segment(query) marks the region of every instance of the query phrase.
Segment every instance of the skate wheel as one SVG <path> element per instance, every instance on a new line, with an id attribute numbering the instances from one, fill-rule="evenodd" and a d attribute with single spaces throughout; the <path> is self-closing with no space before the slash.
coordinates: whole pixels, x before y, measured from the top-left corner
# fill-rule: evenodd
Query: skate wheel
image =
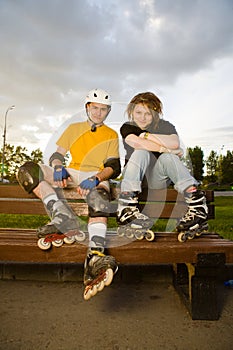
<path id="1" fill-rule="evenodd" d="M 144 237 L 144 233 L 142 232 L 143 231 L 137 230 L 135 232 L 135 238 L 138 240 L 142 240 Z"/>
<path id="2" fill-rule="evenodd" d="M 99 292 L 103 290 L 105 286 L 105 283 L 103 279 L 102 281 L 101 281 L 96 285 L 97 287 L 97 291 Z"/>
<path id="3" fill-rule="evenodd" d="M 97 293 L 98 291 L 96 283 L 95 285 L 93 285 L 90 292 L 91 294 L 91 296 L 95 296 Z"/>
<path id="4" fill-rule="evenodd" d="M 47 242 L 46 243 L 45 238 L 40 238 L 37 242 L 38 247 L 43 250 L 47 250 L 50 249 L 51 245 L 51 242 Z"/>
<path id="5" fill-rule="evenodd" d="M 80 231 L 79 230 L 79 234 L 77 234 L 74 236 L 76 241 L 81 242 L 83 242 L 84 241 L 86 237 L 84 232 Z"/>
<path id="6" fill-rule="evenodd" d="M 134 237 L 134 233 L 133 230 L 132 230 L 128 228 L 127 228 L 125 233 L 126 237 L 130 239 Z"/>
<path id="7" fill-rule="evenodd" d="M 183 243 L 184 242 L 186 241 L 186 236 L 184 232 L 182 232 L 178 234 L 178 241 Z"/>
<path id="8" fill-rule="evenodd" d="M 61 247 L 63 244 L 63 240 L 62 239 L 59 239 L 52 241 L 52 245 L 56 247 Z"/>
<path id="9" fill-rule="evenodd" d="M 75 241 L 75 237 L 74 236 L 72 237 L 66 237 L 64 238 L 64 242 L 67 244 L 73 244 Z"/>
<path id="10" fill-rule="evenodd" d="M 126 231 L 122 228 L 118 228 L 117 233 L 119 237 L 124 237 L 125 233 L 124 231 Z"/>
<path id="11" fill-rule="evenodd" d="M 147 230 L 146 235 L 145 237 L 147 241 L 153 241 L 155 239 L 155 235 L 153 231 L 151 230 Z"/>
<path id="12" fill-rule="evenodd" d="M 84 291 L 83 298 L 84 296 L 84 300 L 88 300 L 92 297 L 91 292 L 91 288 L 86 287 Z"/>
<path id="13" fill-rule="evenodd" d="M 110 268 L 108 269 L 107 269 L 105 273 L 104 284 L 105 286 L 109 286 L 111 284 L 113 277 L 114 274 L 112 269 Z"/>
<path id="14" fill-rule="evenodd" d="M 196 232 L 195 234 L 197 237 L 201 236 L 204 231 L 198 231 L 200 232 Z"/>
<path id="15" fill-rule="evenodd" d="M 194 232 L 189 232 L 188 236 L 188 240 L 190 240 L 194 239 L 195 235 L 198 235 Z"/>

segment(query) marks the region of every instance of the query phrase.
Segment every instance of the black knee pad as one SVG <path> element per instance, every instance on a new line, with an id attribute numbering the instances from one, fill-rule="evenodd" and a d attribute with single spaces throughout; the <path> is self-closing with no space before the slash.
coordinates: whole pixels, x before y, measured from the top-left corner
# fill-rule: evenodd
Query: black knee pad
<path id="1" fill-rule="evenodd" d="M 109 217 L 109 213 L 111 212 L 110 201 L 110 195 L 108 191 L 103 188 L 99 187 L 100 188 L 95 188 L 91 190 L 87 197 L 87 201 L 88 207 L 89 217 Z"/>
<path id="2" fill-rule="evenodd" d="M 43 173 L 39 165 L 31 161 L 28 161 L 19 168 L 17 175 L 17 179 L 22 188 L 27 192 L 30 193 L 33 191 L 44 178 Z"/>

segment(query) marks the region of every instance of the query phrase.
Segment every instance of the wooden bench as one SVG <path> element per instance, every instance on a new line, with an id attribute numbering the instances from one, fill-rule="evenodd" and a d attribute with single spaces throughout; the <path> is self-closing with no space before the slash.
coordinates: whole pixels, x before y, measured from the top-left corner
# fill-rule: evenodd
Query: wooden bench
<path id="1" fill-rule="evenodd" d="M 124 237 L 118 237 L 115 230 L 107 232 L 107 243 L 109 254 L 114 255 L 120 265 L 141 265 L 168 264 L 173 267 L 173 279 L 174 285 L 188 309 L 192 319 L 207 320 L 218 320 L 221 313 L 223 293 L 221 288 L 225 274 L 226 266 L 233 263 L 233 241 L 223 239 L 216 233 L 210 232 L 192 240 L 181 243 L 177 241 L 177 232 L 156 232 L 156 241 L 150 242 L 145 240 L 139 241 L 134 241 Z M 31 229 L 9 228 L 0 228 L 0 263 L 18 262 L 23 263 L 83 263 L 85 259 L 88 240 L 81 244 L 64 245 L 59 248 L 54 247 L 47 251 L 43 251 L 37 247 L 37 239 L 35 230 Z M 175 219 L 181 217 L 187 208 L 182 196 L 172 189 L 167 190 L 144 192 L 140 199 L 143 212 L 153 218 Z M 43 204 L 33 194 L 29 195 L 16 185 L 0 185 L 0 213 L 9 214 L 46 214 Z M 66 197 L 74 211 L 79 215 L 85 216 L 87 212 L 87 204 L 78 197 L 75 191 L 64 191 Z M 214 195 L 212 191 L 207 191 L 206 195 L 209 209 L 209 218 L 214 219 Z M 113 217 L 117 202 L 113 201 Z"/>

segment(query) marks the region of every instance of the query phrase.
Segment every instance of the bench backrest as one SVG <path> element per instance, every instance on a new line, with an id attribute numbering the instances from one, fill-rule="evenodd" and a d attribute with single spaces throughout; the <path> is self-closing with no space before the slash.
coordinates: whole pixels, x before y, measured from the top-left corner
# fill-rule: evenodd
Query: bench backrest
<path id="1" fill-rule="evenodd" d="M 171 218 L 180 218 L 186 210 L 187 206 L 184 201 L 184 197 L 176 191 L 172 189 L 158 190 L 149 190 L 147 189 L 142 192 L 140 196 L 140 208 L 143 213 L 153 218 L 162 218 L 166 219 Z M 35 214 L 33 215 L 41 214 L 45 215 L 46 213 L 44 206 L 41 201 L 32 194 L 27 194 L 19 185 L 0 185 L 0 213 L 11 214 Z M 77 193 L 75 189 L 63 190 L 65 197 L 68 201 L 70 205 L 77 214 L 83 216 L 87 216 L 88 212 L 87 204 Z M 214 219 L 214 192 L 209 190 L 206 193 L 207 202 L 209 209 L 209 219 Z M 117 202 L 116 200 L 112 202 L 112 216 L 114 216 L 117 208 Z M 113 198 L 117 198 L 118 189 L 112 188 Z"/>

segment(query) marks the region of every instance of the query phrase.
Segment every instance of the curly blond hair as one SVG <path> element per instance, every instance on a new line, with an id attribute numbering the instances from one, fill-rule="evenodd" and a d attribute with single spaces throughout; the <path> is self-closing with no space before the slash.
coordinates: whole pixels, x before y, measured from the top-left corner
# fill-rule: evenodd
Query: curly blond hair
<path id="1" fill-rule="evenodd" d="M 152 114 L 153 120 L 153 125 L 155 126 L 157 125 L 161 115 L 162 115 L 162 111 L 163 107 L 162 103 L 160 100 L 154 93 L 150 92 L 145 92 L 137 94 L 133 97 L 127 107 L 126 112 L 128 115 L 129 120 L 132 121 L 132 116 L 134 109 L 137 104 L 141 104 L 145 106 L 149 109 Z"/>

